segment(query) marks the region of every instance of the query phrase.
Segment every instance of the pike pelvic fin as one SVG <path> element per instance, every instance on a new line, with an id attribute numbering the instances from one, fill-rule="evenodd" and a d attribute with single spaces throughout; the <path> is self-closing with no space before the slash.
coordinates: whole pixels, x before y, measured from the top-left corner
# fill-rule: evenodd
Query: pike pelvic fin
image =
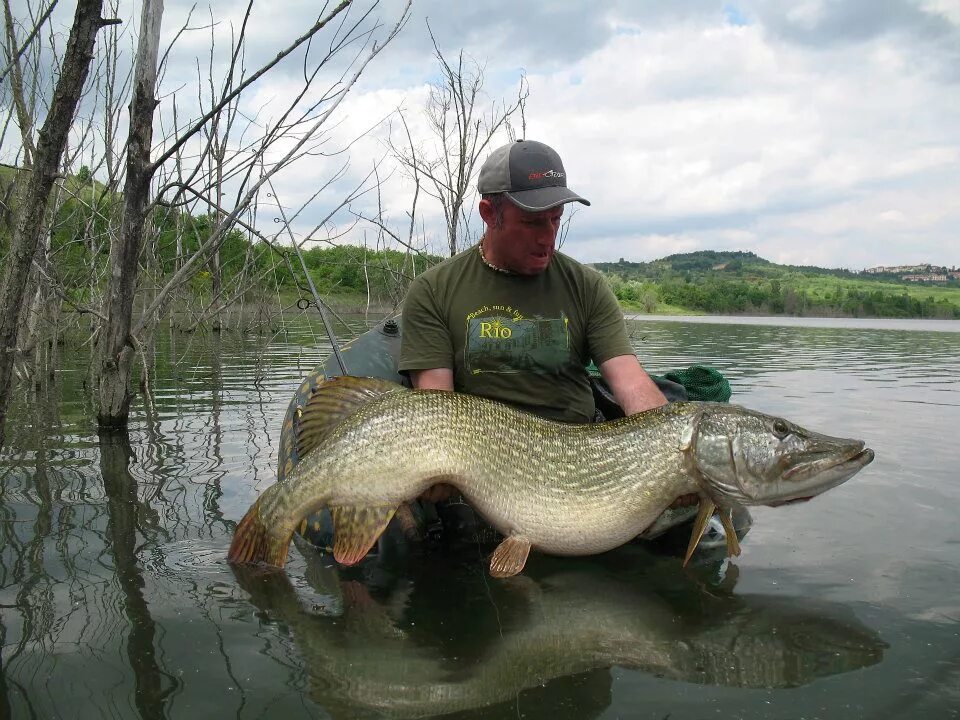
<path id="1" fill-rule="evenodd" d="M 700 510 L 695 520 L 689 545 L 684 559 L 683 566 L 687 565 L 706 529 L 708 523 L 716 507 L 712 500 L 701 497 L 700 502 Z M 732 508 L 720 508 L 717 514 L 724 529 L 727 556 L 738 556 L 742 553 L 732 519 Z"/>
<path id="2" fill-rule="evenodd" d="M 334 524 L 334 560 L 344 565 L 353 565 L 364 558 L 386 528 L 397 509 L 396 507 L 369 507 L 335 506 L 330 508 Z"/>
<path id="3" fill-rule="evenodd" d="M 353 414 L 363 405 L 378 397 L 406 390 L 402 385 L 378 378 L 350 376 L 335 376 L 320 382 L 310 395 L 305 405 L 298 409 L 294 422 L 297 440 L 297 456 L 301 459 L 322 442 L 337 425 L 346 417 Z"/>
<path id="4" fill-rule="evenodd" d="M 278 543 L 260 517 L 260 499 L 258 499 L 239 522 L 235 530 L 227 558 L 230 563 L 263 563 L 282 568 L 286 562 L 293 531 L 287 534 L 284 541 Z"/>
<path id="5" fill-rule="evenodd" d="M 694 522 L 691 536 L 683 562 L 683 566 L 686 567 L 706 529 L 709 520 L 716 506 L 713 501 L 701 495 L 700 500 L 699 512 Z"/>
<path id="6" fill-rule="evenodd" d="M 490 560 L 490 573 L 492 577 L 503 578 L 515 575 L 522 571 L 527 560 L 531 547 L 531 542 L 524 537 L 515 535 L 507 537 L 495 550 Z"/>
<path id="7" fill-rule="evenodd" d="M 730 556 L 739 556 L 741 553 L 739 542 L 732 520 L 732 508 L 725 508 L 720 511 L 719 516 L 725 532 L 728 558 Z"/>

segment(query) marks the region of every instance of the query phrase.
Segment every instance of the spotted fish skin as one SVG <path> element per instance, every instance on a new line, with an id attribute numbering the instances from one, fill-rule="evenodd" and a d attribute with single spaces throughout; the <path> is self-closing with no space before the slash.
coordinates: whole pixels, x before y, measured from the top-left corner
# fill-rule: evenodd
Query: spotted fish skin
<path id="1" fill-rule="evenodd" d="M 724 403 L 680 402 L 605 423 L 572 425 L 545 420 L 484 398 L 451 392 L 405 389 L 390 383 L 346 376 L 327 380 L 314 396 L 326 403 L 323 418 L 333 417 L 320 440 L 282 482 L 266 489 L 238 526 L 228 559 L 283 566 L 292 533 L 305 516 L 325 506 L 350 519 L 350 561 L 359 561 L 357 548 L 376 541 L 384 517 L 440 481 L 454 485 L 474 508 L 506 538 L 554 555 L 586 555 L 606 551 L 636 537 L 680 495 L 696 493 L 717 503 L 765 504 L 799 498 L 798 488 L 782 480 L 786 472 L 805 463 L 803 449 L 795 443 L 778 454 L 779 432 L 786 426 L 788 437 L 819 446 L 818 457 L 849 465 L 847 478 L 873 458 L 862 442 L 821 436 L 780 419 Z M 336 417 L 338 391 L 362 392 L 340 419 Z M 801 490 L 810 496 L 818 493 L 815 473 Z M 731 442 L 748 451 L 740 469 Z M 826 483 L 838 484 L 835 471 Z M 821 476 L 832 466 L 825 462 Z"/>

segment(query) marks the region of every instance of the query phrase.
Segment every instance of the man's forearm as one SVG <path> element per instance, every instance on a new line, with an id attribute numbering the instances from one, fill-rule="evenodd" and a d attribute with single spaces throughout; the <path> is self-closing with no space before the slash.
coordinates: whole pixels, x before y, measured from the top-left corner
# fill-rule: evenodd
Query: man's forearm
<path id="1" fill-rule="evenodd" d="M 634 355 L 624 355 L 608 359 L 599 366 L 601 373 L 625 414 L 629 415 L 664 405 L 668 401 L 651 378 L 641 367 Z"/>
<path id="2" fill-rule="evenodd" d="M 411 370 L 409 373 L 413 387 L 419 389 L 431 389 L 452 391 L 454 387 L 453 371 L 448 368 L 434 368 L 422 370 Z"/>
<path id="3" fill-rule="evenodd" d="M 615 397 L 626 415 L 630 415 L 667 404 L 665 397 L 653 381 L 647 376 L 648 383 L 622 394 L 623 398 L 614 393 Z"/>

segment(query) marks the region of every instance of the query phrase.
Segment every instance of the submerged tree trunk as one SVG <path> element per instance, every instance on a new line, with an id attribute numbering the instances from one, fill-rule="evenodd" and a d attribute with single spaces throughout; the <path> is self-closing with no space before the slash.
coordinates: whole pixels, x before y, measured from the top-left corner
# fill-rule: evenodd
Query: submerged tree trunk
<path id="1" fill-rule="evenodd" d="M 102 0 L 79 0 L 62 67 L 48 115 L 39 134 L 32 169 L 23 171 L 29 173 L 18 200 L 17 220 L 4 265 L 3 277 L 0 281 L 0 445 L 3 439 L 3 427 L 11 391 L 12 371 L 16 353 L 16 340 L 21 319 L 30 265 L 38 246 L 48 200 L 56 177 L 76 111 L 88 73 L 97 31 L 105 25 L 117 22 L 101 18 Z"/>
<path id="2" fill-rule="evenodd" d="M 133 309 L 137 283 L 139 258 L 142 247 L 150 187 L 155 168 L 151 165 L 150 156 L 153 132 L 153 113 L 158 103 L 154 95 L 156 83 L 160 26 L 163 10 L 163 0 L 143 0 L 141 27 L 135 70 L 126 166 L 126 178 L 123 192 L 124 204 L 119 236 L 112 242 L 109 261 L 110 275 L 103 310 L 105 321 L 100 330 L 92 368 L 98 423 L 102 427 L 126 427 L 132 397 L 131 372 L 135 349 L 131 333 Z"/>

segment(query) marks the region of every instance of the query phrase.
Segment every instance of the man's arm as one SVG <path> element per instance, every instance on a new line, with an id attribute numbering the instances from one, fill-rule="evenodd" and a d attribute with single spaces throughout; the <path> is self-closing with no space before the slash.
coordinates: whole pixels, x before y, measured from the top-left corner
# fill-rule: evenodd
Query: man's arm
<path id="1" fill-rule="evenodd" d="M 635 355 L 621 355 L 609 359 L 599 365 L 602 376 L 613 392 L 616 400 L 627 415 L 665 405 L 668 401 L 650 377 L 641 367 Z M 699 502 L 698 494 L 693 493 L 678 497 L 669 507 L 675 508 L 693 505 Z"/>
<path id="2" fill-rule="evenodd" d="M 433 369 L 415 370 L 410 370 L 409 374 L 412 386 L 417 389 L 430 389 L 452 391 L 454 390 L 453 370 L 448 368 L 431 368 Z"/>
<path id="3" fill-rule="evenodd" d="M 668 402 L 665 397 L 650 377 L 641 367 L 634 354 L 617 356 L 610 358 L 599 365 L 600 372 L 626 415 L 630 415 L 639 412 L 664 405 Z"/>
<path id="4" fill-rule="evenodd" d="M 454 391 L 453 370 L 446 368 L 434 368 L 430 369 L 408 371 L 413 388 L 450 391 Z M 434 503 L 449 499 L 458 492 L 453 486 L 443 483 L 439 483 L 430 487 L 419 496 L 420 500 Z"/>

